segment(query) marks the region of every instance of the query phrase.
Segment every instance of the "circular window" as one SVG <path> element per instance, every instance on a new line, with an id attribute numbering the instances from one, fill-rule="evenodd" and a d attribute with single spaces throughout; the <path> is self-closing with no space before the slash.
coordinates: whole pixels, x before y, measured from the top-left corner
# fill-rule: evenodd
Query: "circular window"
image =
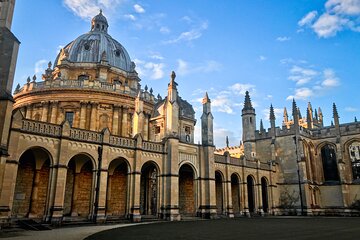
<path id="1" fill-rule="evenodd" d="M 115 50 L 115 55 L 118 57 L 120 57 L 121 51 L 119 50 Z"/>
<path id="2" fill-rule="evenodd" d="M 84 46 L 85 51 L 86 50 L 90 50 L 90 46 L 87 42 Z"/>

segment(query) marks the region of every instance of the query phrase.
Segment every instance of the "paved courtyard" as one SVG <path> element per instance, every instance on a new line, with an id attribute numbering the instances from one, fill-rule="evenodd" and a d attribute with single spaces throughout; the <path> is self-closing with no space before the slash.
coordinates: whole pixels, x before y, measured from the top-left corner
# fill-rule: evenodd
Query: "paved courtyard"
<path id="1" fill-rule="evenodd" d="M 274 239 L 292 239 L 290 240 L 303 239 L 358 239 L 360 234 L 360 218 L 282 218 L 251 218 L 210 220 L 198 221 L 172 222 L 167 222 L 123 228 L 112 229 L 97 233 L 86 238 L 88 240 L 113 239 L 125 239 L 129 240 L 134 239 L 140 239 L 144 240 L 149 239 L 163 240 L 193 239 L 200 240 L 251 239 L 265 239 L 269 240 Z"/>

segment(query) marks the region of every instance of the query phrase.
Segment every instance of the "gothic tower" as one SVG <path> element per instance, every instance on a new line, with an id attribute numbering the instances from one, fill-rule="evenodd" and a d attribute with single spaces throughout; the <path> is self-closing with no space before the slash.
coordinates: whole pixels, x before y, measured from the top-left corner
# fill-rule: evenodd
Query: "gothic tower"
<path id="1" fill-rule="evenodd" d="M 175 81 L 176 75 L 174 71 L 173 72 L 172 70 L 170 83 L 168 85 L 168 93 L 166 107 L 166 134 L 178 134 L 179 114 L 179 107 L 177 101 L 178 95 L 177 88 L 177 84 Z"/>
<path id="2" fill-rule="evenodd" d="M 255 142 L 256 121 L 256 117 L 255 110 L 252 106 L 251 100 L 248 91 L 246 91 L 245 97 L 244 106 L 242 110 L 242 128 L 243 132 L 244 152 L 247 159 L 254 159 L 256 155 Z"/>

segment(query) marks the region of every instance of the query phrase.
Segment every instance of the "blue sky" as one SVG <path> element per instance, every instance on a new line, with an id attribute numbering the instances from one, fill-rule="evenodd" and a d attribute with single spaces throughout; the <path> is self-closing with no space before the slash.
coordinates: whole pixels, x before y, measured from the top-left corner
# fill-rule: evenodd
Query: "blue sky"
<path id="1" fill-rule="evenodd" d="M 306 116 L 306 104 L 311 101 L 313 108 L 321 107 L 324 114 L 325 125 L 330 125 L 332 118 L 332 102 L 337 104 L 341 123 L 352 122 L 355 116 L 360 117 L 359 83 L 360 63 L 360 0 L 271 0 L 212 1 L 198 0 L 170 1 L 162 0 L 144 1 L 122 0 L 91 0 L 35 1 L 17 0 L 12 30 L 22 43 L 19 52 L 14 86 L 25 83 L 27 76 L 37 75 L 39 79 L 48 61 L 54 61 L 59 49 L 80 35 L 90 30 L 90 19 L 102 9 L 109 22 L 109 34 L 120 42 L 128 51 L 132 60 L 136 62 L 143 86 L 147 85 L 153 88 L 155 93 L 166 94 L 170 73 L 173 69 L 177 74 L 178 89 L 181 96 L 192 104 L 197 112 L 197 141 L 199 134 L 201 110 L 200 100 L 207 90 L 213 106 L 215 143 L 217 147 L 223 147 L 225 143 L 225 136 L 229 135 L 230 145 L 237 145 L 241 139 L 241 111 L 245 91 L 249 90 L 257 115 L 257 122 L 263 119 L 265 128 L 270 127 L 267 119 L 271 102 L 275 108 L 277 125 L 281 127 L 283 110 L 286 106 L 291 113 L 291 99 L 295 98 L 303 116 Z"/>

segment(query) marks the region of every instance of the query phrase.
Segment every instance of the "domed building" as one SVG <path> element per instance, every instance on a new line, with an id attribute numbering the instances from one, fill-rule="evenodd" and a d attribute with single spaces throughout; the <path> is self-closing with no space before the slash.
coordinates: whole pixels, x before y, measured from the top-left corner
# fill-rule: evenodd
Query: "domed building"
<path id="1" fill-rule="evenodd" d="M 301 116 L 300 110 L 293 101 L 291 120 L 284 109 L 283 127 L 276 127 L 274 109 L 271 104 L 269 113 L 270 128 L 265 130 L 261 119 L 259 130 L 256 126 L 256 113 L 247 91 L 241 117 L 243 137 L 240 146 L 231 147 L 227 138 L 225 148 L 215 150 L 211 100 L 206 92 L 202 102 L 201 131 L 201 143 L 194 144 L 195 113 L 192 105 L 179 96 L 175 72 L 171 73 L 165 97 L 154 97 L 152 89 L 146 86 L 142 89 L 136 67 L 125 48 L 108 34 L 109 25 L 102 11 L 92 19 L 90 31 L 80 36 L 65 46 L 57 56 L 53 66 L 50 62 L 40 81 L 36 76 L 28 78 L 24 86 L 17 85 L 13 97 L 11 91 L 19 42 L 10 30 L 14 0 L 0 2 L 0 49 L 5 53 L 0 55 L 1 80 L 0 103 L 0 168 L 0 226 L 7 225 L 17 220 L 33 219 L 39 222 L 49 222 L 58 225 L 64 222 L 85 221 L 103 222 L 129 219 L 135 222 L 147 218 L 153 219 L 178 220 L 187 217 L 205 218 L 296 214 L 301 215 L 359 215 L 360 189 L 360 125 L 357 121 L 340 125 L 336 104 L 332 104 L 334 123 L 330 126 L 324 126 L 321 109 L 313 111 L 310 102 L 305 117 Z"/>

